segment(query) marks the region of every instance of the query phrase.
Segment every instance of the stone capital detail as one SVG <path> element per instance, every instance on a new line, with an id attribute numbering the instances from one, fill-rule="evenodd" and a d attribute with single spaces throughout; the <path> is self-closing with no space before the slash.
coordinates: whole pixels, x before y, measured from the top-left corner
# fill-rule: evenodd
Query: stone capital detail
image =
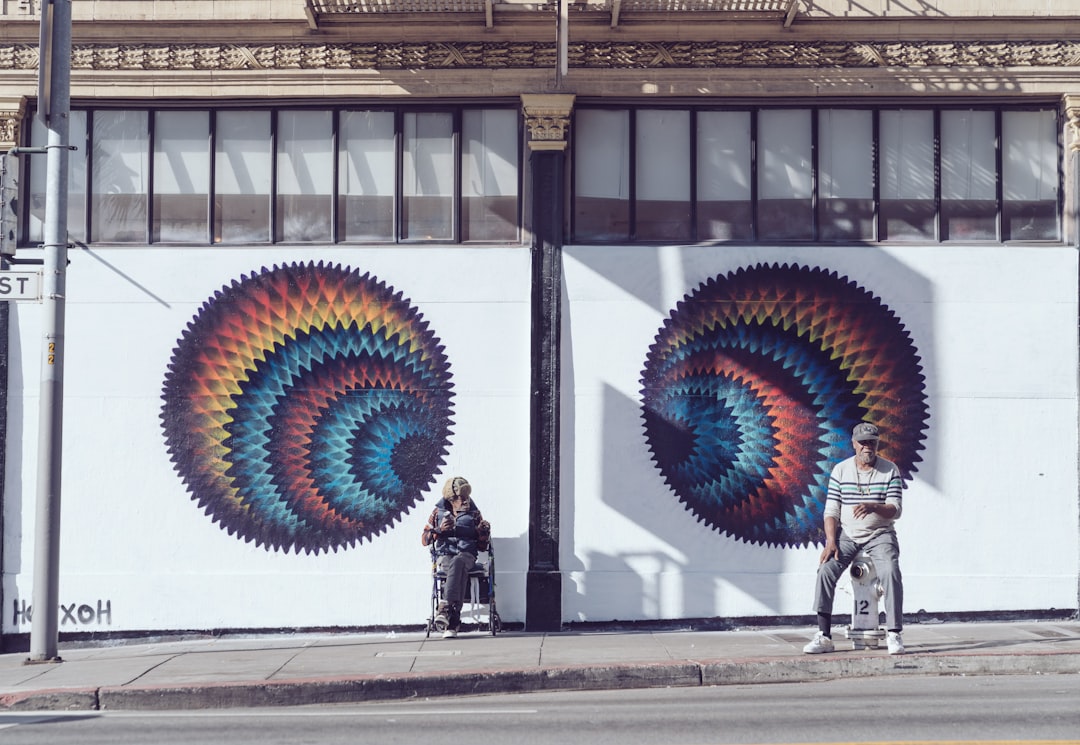
<path id="1" fill-rule="evenodd" d="M 1080 152 L 1080 95 L 1067 95 L 1065 98 L 1065 109 L 1067 120 L 1066 132 L 1069 137 L 1067 143 L 1072 151 Z"/>
<path id="2" fill-rule="evenodd" d="M 0 98 L 0 152 L 6 152 L 19 144 L 20 126 L 25 114 L 26 97 L 16 99 Z"/>
<path id="3" fill-rule="evenodd" d="M 567 134 L 569 130 L 570 116 L 576 96 L 559 94 L 523 94 L 521 97 L 528 136 L 529 150 L 565 150 L 567 143 Z"/>

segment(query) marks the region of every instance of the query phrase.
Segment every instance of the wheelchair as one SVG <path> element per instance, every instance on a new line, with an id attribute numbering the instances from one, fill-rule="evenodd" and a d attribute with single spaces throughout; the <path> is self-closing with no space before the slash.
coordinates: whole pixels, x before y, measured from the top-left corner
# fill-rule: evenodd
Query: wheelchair
<path id="1" fill-rule="evenodd" d="M 502 628 L 501 620 L 496 609 L 495 588 L 495 557 L 493 545 L 489 544 L 487 551 L 481 551 L 477 557 L 477 562 L 468 575 L 468 586 L 461 611 L 462 624 L 470 623 L 479 629 L 495 636 Z M 446 573 L 439 570 L 433 543 L 430 552 L 432 577 L 430 611 L 426 626 L 426 638 L 430 636 L 435 627 L 435 619 L 440 601 L 443 597 L 443 586 L 446 580 Z"/>

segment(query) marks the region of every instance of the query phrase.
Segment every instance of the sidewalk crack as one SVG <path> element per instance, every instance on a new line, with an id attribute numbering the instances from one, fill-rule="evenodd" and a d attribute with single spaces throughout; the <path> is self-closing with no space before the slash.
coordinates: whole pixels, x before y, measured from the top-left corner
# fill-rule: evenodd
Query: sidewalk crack
<path id="1" fill-rule="evenodd" d="M 290 664 L 307 648 L 305 647 L 298 650 L 280 665 L 265 678 L 266 681 L 272 680 Z"/>
<path id="2" fill-rule="evenodd" d="M 183 653 L 179 654 L 173 655 L 161 660 L 156 664 L 146 669 L 145 669 L 133 678 L 121 684 L 121 686 L 128 686 L 133 684 L 168 662 L 183 656 Z"/>

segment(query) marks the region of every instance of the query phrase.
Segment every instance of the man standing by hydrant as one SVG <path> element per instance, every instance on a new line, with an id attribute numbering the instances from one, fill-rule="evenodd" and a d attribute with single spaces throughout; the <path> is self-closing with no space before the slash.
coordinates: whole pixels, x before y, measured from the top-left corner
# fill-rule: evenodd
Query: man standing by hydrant
<path id="1" fill-rule="evenodd" d="M 886 640 L 889 654 L 903 654 L 902 627 L 903 586 L 899 562 L 899 547 L 894 525 L 902 511 L 902 482 L 898 468 L 894 463 L 878 455 L 880 439 L 878 426 L 862 421 L 853 428 L 852 441 L 855 454 L 834 466 L 829 479 L 824 516 L 825 546 L 820 556 L 815 599 L 818 630 L 813 640 L 803 648 L 805 653 L 815 654 L 835 651 L 831 635 L 832 615 L 836 584 L 859 551 L 864 551 L 872 561 L 883 590 L 887 628 Z"/>

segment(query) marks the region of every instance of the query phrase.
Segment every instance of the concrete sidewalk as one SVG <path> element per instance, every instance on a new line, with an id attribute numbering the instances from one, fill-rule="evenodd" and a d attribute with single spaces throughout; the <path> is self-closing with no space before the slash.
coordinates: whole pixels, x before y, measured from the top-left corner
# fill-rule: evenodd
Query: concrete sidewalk
<path id="1" fill-rule="evenodd" d="M 810 656 L 800 652 L 815 630 L 808 627 L 775 627 L 727 631 L 690 630 L 532 633 L 508 631 L 494 637 L 478 632 L 464 633 L 456 639 L 426 638 L 423 633 L 274 635 L 258 637 L 229 636 L 180 641 L 125 643 L 93 647 L 59 648 L 64 662 L 29 665 L 25 653 L 0 654 L 0 710 L 157 710 L 345 703 L 454 695 L 577 689 L 745 684 L 889 675 L 970 675 L 1032 673 L 1080 675 L 1080 621 L 1060 621 L 925 623 L 909 625 L 904 632 L 908 654 L 890 657 L 884 649 L 854 651 L 839 627 L 834 630 L 837 653 Z"/>

